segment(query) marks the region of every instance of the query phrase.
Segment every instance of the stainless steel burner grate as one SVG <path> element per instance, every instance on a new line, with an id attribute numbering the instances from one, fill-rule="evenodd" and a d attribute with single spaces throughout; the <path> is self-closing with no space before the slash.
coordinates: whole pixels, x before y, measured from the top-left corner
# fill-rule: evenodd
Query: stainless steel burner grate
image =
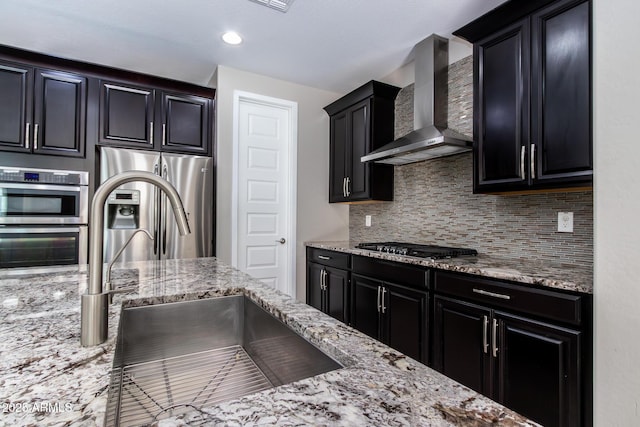
<path id="1" fill-rule="evenodd" d="M 233 346 L 224 348 L 149 362 L 131 365 L 121 369 L 120 375 L 112 375 L 113 379 L 120 378 L 120 384 L 111 384 L 112 392 L 120 388 L 120 410 L 116 417 L 121 425 L 131 426 L 148 424 L 158 420 L 199 408 L 213 405 L 220 402 L 273 387 L 271 383 L 241 346 Z"/>

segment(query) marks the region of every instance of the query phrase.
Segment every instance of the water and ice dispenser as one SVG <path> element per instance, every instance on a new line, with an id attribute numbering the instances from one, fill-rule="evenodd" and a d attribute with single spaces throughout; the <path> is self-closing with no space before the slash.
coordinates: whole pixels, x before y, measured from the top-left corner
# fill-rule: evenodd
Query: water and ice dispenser
<path id="1" fill-rule="evenodd" d="M 108 207 L 107 212 L 107 228 L 112 229 L 138 229 L 140 220 L 140 190 L 131 190 L 119 189 L 112 192 L 109 196 L 107 203 Z"/>

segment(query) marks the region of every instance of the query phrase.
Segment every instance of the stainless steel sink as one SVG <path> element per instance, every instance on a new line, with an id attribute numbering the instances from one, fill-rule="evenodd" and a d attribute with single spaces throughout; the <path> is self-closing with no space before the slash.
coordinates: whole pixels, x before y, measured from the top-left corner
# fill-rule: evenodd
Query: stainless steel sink
<path id="1" fill-rule="evenodd" d="M 188 411 L 214 405 L 223 401 L 341 368 L 342 366 L 243 295 L 122 309 L 109 393 L 105 426 L 144 425 Z"/>

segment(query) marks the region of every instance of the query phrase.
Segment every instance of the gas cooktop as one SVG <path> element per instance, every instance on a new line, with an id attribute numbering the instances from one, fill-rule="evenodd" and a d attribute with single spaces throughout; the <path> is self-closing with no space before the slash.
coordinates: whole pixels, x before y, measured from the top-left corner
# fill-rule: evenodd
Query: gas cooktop
<path id="1" fill-rule="evenodd" d="M 357 248 L 387 253 L 412 256 L 424 258 L 436 259 L 451 258 L 466 255 L 477 256 L 477 251 L 473 249 L 448 247 L 442 246 L 418 244 L 395 242 L 375 242 L 373 243 L 361 243 L 356 246 Z"/>

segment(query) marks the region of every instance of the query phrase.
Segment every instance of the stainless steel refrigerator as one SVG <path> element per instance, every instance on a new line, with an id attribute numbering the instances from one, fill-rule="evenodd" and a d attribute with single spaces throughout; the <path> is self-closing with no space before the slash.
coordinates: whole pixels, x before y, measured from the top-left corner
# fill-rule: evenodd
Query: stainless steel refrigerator
<path id="1" fill-rule="evenodd" d="M 213 158 L 191 155 L 151 152 L 105 147 L 100 148 L 100 183 L 121 172 L 132 170 L 141 170 L 156 173 L 169 181 L 177 190 L 183 202 L 192 234 L 181 236 L 178 232 L 171 207 L 163 193 L 150 184 L 138 182 L 125 184 L 112 192 L 107 201 L 105 213 L 104 260 L 109 263 L 132 234 L 139 228 L 146 229 L 154 238 L 153 242 L 143 233 L 137 233 L 117 261 L 136 261 L 162 259 L 203 257 L 212 256 L 214 252 L 213 231 Z"/>

